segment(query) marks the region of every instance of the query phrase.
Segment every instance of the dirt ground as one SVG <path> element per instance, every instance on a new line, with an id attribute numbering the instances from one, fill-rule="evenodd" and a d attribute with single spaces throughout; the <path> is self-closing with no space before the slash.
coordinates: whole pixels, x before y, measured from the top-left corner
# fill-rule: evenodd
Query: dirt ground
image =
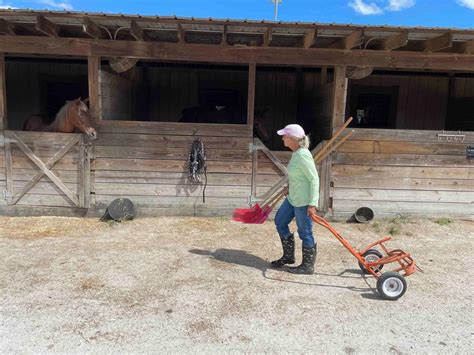
<path id="1" fill-rule="evenodd" d="M 235 353 L 407 353 L 471 353 L 474 346 L 473 282 L 470 273 L 473 251 L 474 225 L 472 221 L 414 219 L 403 217 L 378 221 L 365 225 L 338 222 L 333 225 L 356 246 L 361 247 L 387 234 L 395 237 L 389 246 L 410 251 L 423 270 L 407 278 L 408 291 L 399 301 L 383 301 L 376 293 L 374 279 L 362 275 L 354 258 L 323 227 L 315 227 L 319 248 L 315 275 L 293 275 L 285 271 L 268 269 L 268 261 L 280 256 L 280 245 L 271 220 L 263 225 L 243 225 L 221 218 L 148 218 L 121 223 L 101 222 L 95 219 L 48 217 L 0 218 L 1 353 L 64 352 L 120 353 L 124 352 Z"/>

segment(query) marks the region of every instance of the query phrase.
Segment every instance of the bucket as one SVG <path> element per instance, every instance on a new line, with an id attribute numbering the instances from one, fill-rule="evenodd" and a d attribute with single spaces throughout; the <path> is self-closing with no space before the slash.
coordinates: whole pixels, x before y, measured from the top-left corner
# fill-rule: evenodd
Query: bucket
<path id="1" fill-rule="evenodd" d="M 135 218 L 137 214 L 136 208 L 134 204 L 130 199 L 126 198 L 117 198 L 110 203 L 101 219 L 101 221 L 113 220 L 118 221 L 122 221 L 131 220 Z"/>
<path id="2" fill-rule="evenodd" d="M 362 223 L 367 223 L 371 221 L 374 217 L 374 213 L 373 210 L 367 207 L 361 207 L 355 212 L 354 216 L 357 222 Z"/>

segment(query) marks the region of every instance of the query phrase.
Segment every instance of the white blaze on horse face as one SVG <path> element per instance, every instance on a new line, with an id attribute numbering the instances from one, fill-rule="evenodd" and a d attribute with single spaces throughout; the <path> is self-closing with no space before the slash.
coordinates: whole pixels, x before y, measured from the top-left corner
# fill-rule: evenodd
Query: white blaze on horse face
<path id="1" fill-rule="evenodd" d="M 97 134 L 96 130 L 92 127 L 88 127 L 90 128 L 87 128 L 86 133 L 89 137 L 90 138 L 93 140 L 97 138 Z"/>

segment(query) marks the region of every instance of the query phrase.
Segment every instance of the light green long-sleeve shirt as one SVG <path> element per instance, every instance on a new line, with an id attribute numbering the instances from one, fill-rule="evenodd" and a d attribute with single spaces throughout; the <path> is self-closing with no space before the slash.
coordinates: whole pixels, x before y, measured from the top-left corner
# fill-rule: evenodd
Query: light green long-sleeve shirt
<path id="1" fill-rule="evenodd" d="M 289 189 L 288 200 L 293 207 L 300 207 L 309 205 L 312 206 L 318 206 L 319 196 L 319 178 L 311 152 L 308 149 L 300 148 L 293 152 L 287 168 L 289 180 Z"/>

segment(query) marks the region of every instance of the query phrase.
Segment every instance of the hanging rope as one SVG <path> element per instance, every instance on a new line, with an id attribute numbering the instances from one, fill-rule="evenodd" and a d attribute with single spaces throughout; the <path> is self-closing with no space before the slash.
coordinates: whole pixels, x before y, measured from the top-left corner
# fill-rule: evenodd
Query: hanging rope
<path id="1" fill-rule="evenodd" d="M 202 175 L 204 174 L 205 183 L 203 190 L 203 203 L 205 203 L 205 190 L 207 186 L 207 177 L 206 154 L 204 143 L 203 143 L 200 138 L 196 138 L 193 142 L 190 149 L 188 166 L 189 170 L 189 177 L 192 184 L 198 184 L 202 182 Z"/>

